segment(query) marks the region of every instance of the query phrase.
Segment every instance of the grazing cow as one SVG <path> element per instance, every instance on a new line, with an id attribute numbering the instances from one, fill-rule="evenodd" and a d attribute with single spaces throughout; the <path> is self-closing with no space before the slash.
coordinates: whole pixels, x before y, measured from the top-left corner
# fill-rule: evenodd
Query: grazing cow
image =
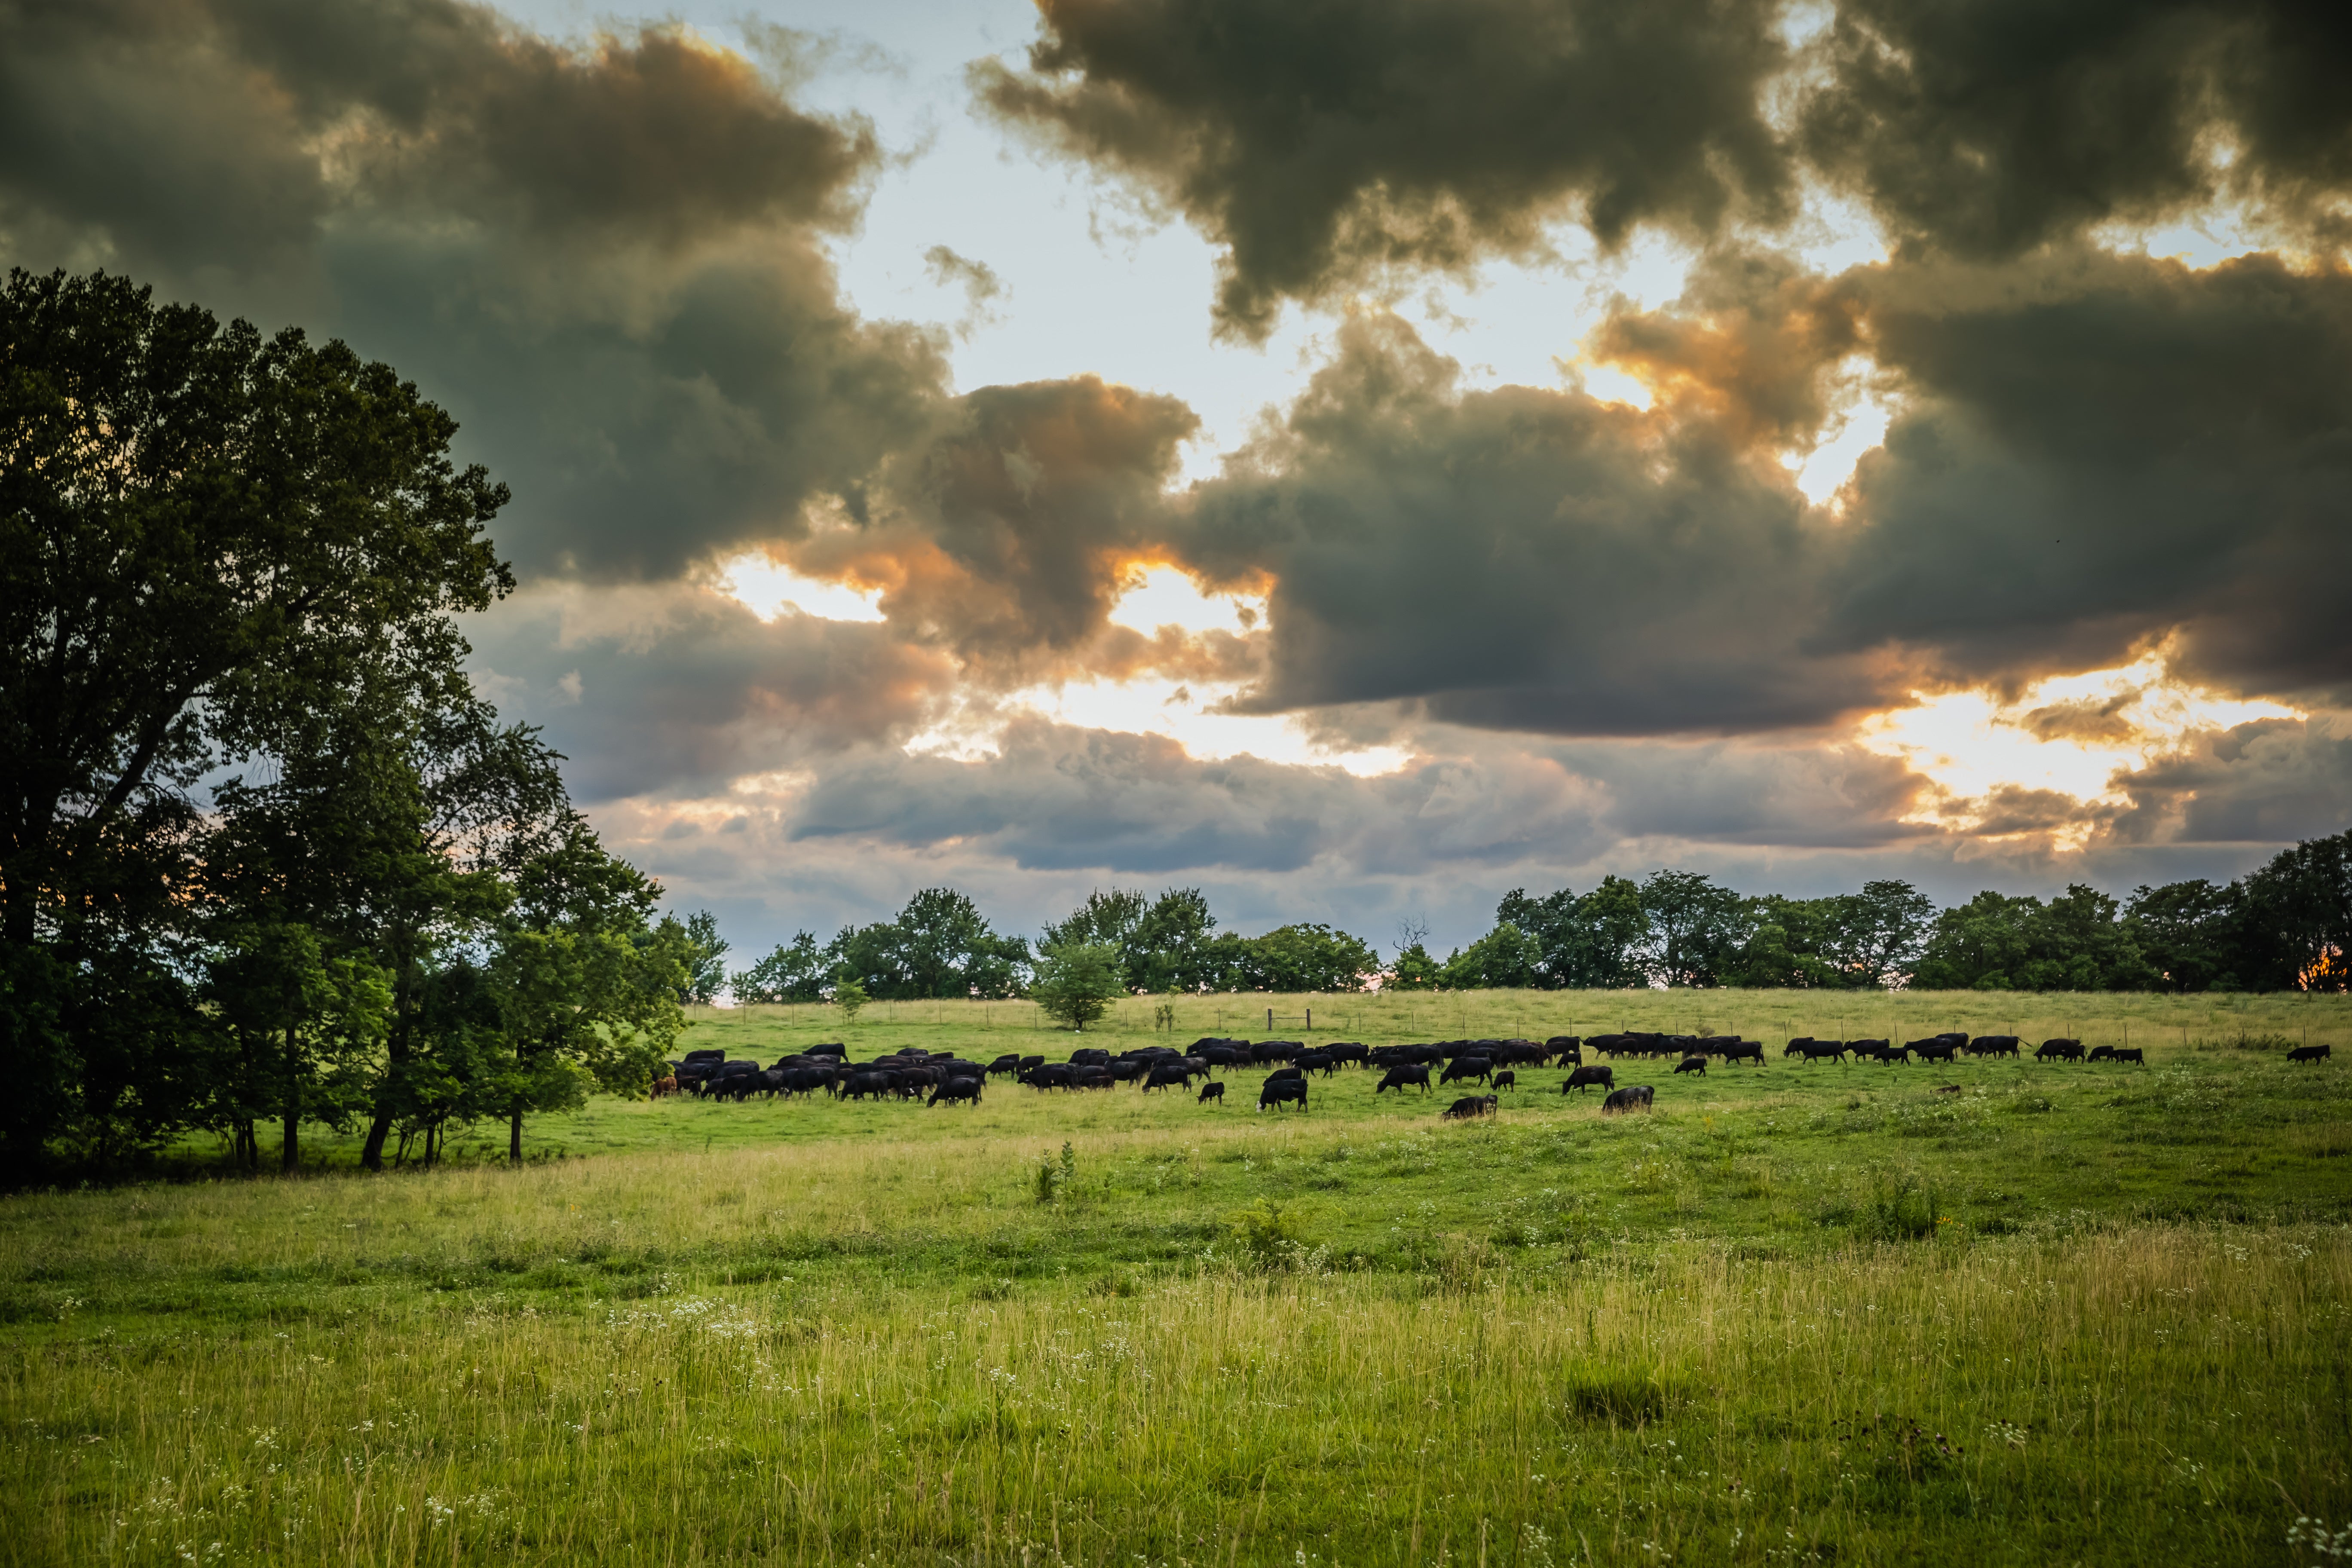
<path id="1" fill-rule="evenodd" d="M 2084 1057 L 2084 1048 L 2078 1039 L 2053 1038 L 2044 1041 L 2035 1053 L 2037 1060 L 2081 1061 Z"/>
<path id="2" fill-rule="evenodd" d="M 1516 1075 L 1514 1071 L 1506 1069 L 1496 1073 L 1488 1086 L 1491 1089 L 1498 1091 L 1507 1089 L 1516 1089 Z"/>
<path id="3" fill-rule="evenodd" d="M 986 1076 L 1015 1076 L 1020 1069 L 1022 1060 L 1017 1054 L 1003 1054 L 993 1059 L 985 1069 Z"/>
<path id="4" fill-rule="evenodd" d="M 844 1089 L 845 1098 L 852 1100 L 878 1099 L 895 1088 L 889 1073 L 858 1072 L 849 1076 Z"/>
<path id="5" fill-rule="evenodd" d="M 2331 1046 L 2327 1044 L 2315 1046 L 2305 1046 L 2291 1049 L 2286 1057 L 2290 1062 L 2304 1063 L 2315 1063 L 2328 1059 L 2331 1055 Z"/>
<path id="6" fill-rule="evenodd" d="M 1626 1113 L 1637 1109 L 1647 1111 L 1653 1108 L 1654 1091 L 1651 1086 L 1639 1085 L 1614 1090 L 1604 1100 L 1601 1110 L 1603 1115 Z"/>
<path id="7" fill-rule="evenodd" d="M 1464 1056 L 1457 1058 L 1448 1065 L 1442 1074 L 1439 1081 L 1441 1085 L 1475 1079 L 1483 1082 L 1489 1078 L 1493 1069 L 1489 1058 L 1476 1056 Z"/>
<path id="8" fill-rule="evenodd" d="M 2116 1047 L 2104 1045 L 2090 1049 L 2087 1055 L 2086 1060 L 2092 1062 L 2110 1060 L 2116 1057 Z"/>
<path id="9" fill-rule="evenodd" d="M 953 1078 L 937 1087 L 928 1104 L 934 1108 L 943 1102 L 960 1102 L 977 1105 L 982 1099 L 982 1080 L 969 1078 Z"/>
<path id="10" fill-rule="evenodd" d="M 1261 1112 L 1270 1106 L 1278 1109 L 1285 1102 L 1295 1100 L 1303 1112 L 1307 1109 L 1307 1084 L 1304 1077 L 1291 1079 L 1270 1079 L 1262 1086 L 1258 1108 Z"/>
<path id="11" fill-rule="evenodd" d="M 1598 1086 L 1606 1089 L 1613 1088 L 1613 1067 L 1606 1065 L 1580 1066 L 1572 1070 L 1562 1085 L 1562 1094 L 1574 1090 L 1580 1092 L 1590 1087 Z"/>
<path id="12" fill-rule="evenodd" d="M 651 1088 L 651 1099 L 657 1100 L 678 1092 L 678 1081 L 675 1074 L 654 1079 Z"/>
<path id="13" fill-rule="evenodd" d="M 2145 1056 L 2143 1047 L 2117 1047 L 2113 1053 L 2113 1060 L 2119 1064 L 2145 1064 Z"/>
<path id="14" fill-rule="evenodd" d="M 1966 1047 L 1970 1055 L 1985 1055 L 2015 1057 L 2019 1055 L 2021 1042 L 2019 1037 L 2011 1035 L 1978 1037 L 1970 1040 Z"/>
<path id="15" fill-rule="evenodd" d="M 1707 1058 L 1702 1054 L 1685 1057 L 1674 1069 L 1674 1074 L 1696 1073 L 1703 1077 L 1706 1074 Z"/>
<path id="16" fill-rule="evenodd" d="M 1431 1087 L 1427 1066 L 1399 1066 L 1391 1067 L 1376 1086 L 1375 1095 L 1393 1088 L 1399 1091 L 1409 1085 L 1418 1087 L 1426 1094 Z"/>
<path id="17" fill-rule="evenodd" d="M 1225 1086 L 1223 1082 L 1209 1082 L 1200 1091 L 1197 1103 L 1204 1104 L 1213 1100 L 1223 1104 Z"/>
<path id="18" fill-rule="evenodd" d="M 1736 1040 L 1725 1047 L 1722 1058 L 1727 1065 L 1741 1061 L 1748 1061 L 1760 1068 L 1766 1065 L 1765 1050 L 1761 1042 Z"/>
<path id="19" fill-rule="evenodd" d="M 1466 1120 L 1496 1114 L 1497 1097 L 1493 1094 L 1480 1096 L 1465 1097 L 1457 1100 L 1441 1114 L 1443 1120 Z"/>

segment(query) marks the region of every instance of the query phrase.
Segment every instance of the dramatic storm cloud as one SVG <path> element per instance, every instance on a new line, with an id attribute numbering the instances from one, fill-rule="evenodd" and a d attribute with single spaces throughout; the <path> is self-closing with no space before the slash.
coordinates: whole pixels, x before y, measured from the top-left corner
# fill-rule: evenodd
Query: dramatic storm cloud
<path id="1" fill-rule="evenodd" d="M 12 266 L 127 271 L 170 297 L 352 342 L 456 414 L 463 452 L 514 488 L 496 533 L 522 588 L 471 630 L 479 689 L 567 752 L 572 786 L 615 842 L 749 945 L 895 908 L 914 887 L 953 881 L 1016 926 L 1059 914 L 1094 885 L 1201 885 L 1234 921 L 1329 919 L 1384 943 L 1401 921 L 1473 936 L 1501 894 L 1678 865 L 1797 894 L 1906 876 L 1937 896 L 2227 874 L 2352 817 L 2352 638 L 2337 584 L 2352 518 L 2352 28 L 2333 10 L 2277 5 L 1524 4 L 1522 0 L 992 0 L 950 20 L 805 0 L 576 30 L 569 0 L 0 0 L 0 250 Z"/>

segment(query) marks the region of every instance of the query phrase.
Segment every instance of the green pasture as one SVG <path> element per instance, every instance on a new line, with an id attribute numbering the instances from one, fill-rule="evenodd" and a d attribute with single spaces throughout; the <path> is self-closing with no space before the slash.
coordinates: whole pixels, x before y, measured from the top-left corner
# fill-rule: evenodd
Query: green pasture
<path id="1" fill-rule="evenodd" d="M 981 1107 L 608 1101 L 534 1122 L 519 1171 L 457 1139 L 447 1168 L 19 1194 L 0 1206 L 0 1563 L 2331 1563 L 2352 1542 L 2352 1062 L 2289 1065 L 2287 1045 L 2352 1042 L 2344 998 L 1874 996 L 1840 1024 L 1770 994 L 1182 1000 L 1175 1033 L 1288 1037 L 1396 1039 L 1632 1027 L 1909 1037 L 1948 1026 L 2142 1046 L 2147 1066 L 1764 1067 L 1672 1079 L 1669 1063 L 1620 1063 L 1620 1079 L 1659 1087 L 1654 1114 L 1609 1119 L 1538 1068 L 1489 1123 L 1441 1124 L 1442 1096 L 1374 1099 L 1370 1073 L 1315 1079 L 1309 1112 L 1255 1112 L 1255 1072 L 1233 1073 L 1228 1107 L 1128 1089 L 1072 1096 L 992 1085 Z M 1014 1004 L 874 1005 L 852 1029 L 818 1008 L 698 1013 L 691 1041 L 769 1061 L 806 1042 L 1059 1055 L 1076 1043 Z M 1148 1001 L 1088 1038 L 1114 1048 L 1156 1037 Z"/>

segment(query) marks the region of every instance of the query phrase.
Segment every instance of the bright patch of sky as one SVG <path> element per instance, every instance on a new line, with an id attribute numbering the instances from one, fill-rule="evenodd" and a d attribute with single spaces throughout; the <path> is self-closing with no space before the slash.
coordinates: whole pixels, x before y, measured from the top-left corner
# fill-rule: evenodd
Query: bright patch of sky
<path id="1" fill-rule="evenodd" d="M 2197 735 L 2266 718 L 2301 718 L 2300 710 L 2276 703 L 2231 699 L 2174 680 L 2159 651 L 2130 666 L 2044 679 L 2008 703 L 1981 689 L 1922 697 L 1915 705 L 1872 717 L 1860 728 L 1863 745 L 1903 759 L 1943 791 L 1946 803 L 1979 799 L 2000 785 L 2053 791 L 2083 802 L 2124 803 L 2113 782 L 2116 773 L 2140 768 Z"/>
<path id="2" fill-rule="evenodd" d="M 864 591 L 848 584 L 806 577 L 761 552 L 751 552 L 722 563 L 715 579 L 716 585 L 745 605 L 764 620 L 772 621 L 789 611 L 831 620 L 878 622 L 887 618 L 878 606 L 879 590 Z"/>

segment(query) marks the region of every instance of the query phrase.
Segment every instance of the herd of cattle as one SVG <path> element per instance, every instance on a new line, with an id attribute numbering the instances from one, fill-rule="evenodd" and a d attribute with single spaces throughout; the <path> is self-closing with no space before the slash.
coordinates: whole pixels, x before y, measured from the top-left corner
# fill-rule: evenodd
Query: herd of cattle
<path id="1" fill-rule="evenodd" d="M 1204 1037 L 1185 1050 L 1157 1045 L 1114 1053 L 1106 1048 L 1082 1047 L 1059 1063 L 1037 1055 L 1003 1054 L 986 1064 L 913 1048 L 857 1064 L 840 1043 L 818 1045 L 764 1068 L 713 1049 L 690 1052 L 653 1087 L 655 1099 L 678 1092 L 741 1102 L 754 1097 L 812 1097 L 821 1090 L 835 1100 L 921 1100 L 929 1105 L 977 1103 L 991 1079 L 1008 1079 L 1038 1091 L 1106 1090 L 1133 1083 L 1143 1092 L 1181 1088 L 1205 1104 L 1224 1102 L 1226 1086 L 1216 1074 L 1236 1068 L 1265 1069 L 1257 1109 L 1307 1108 L 1309 1077 L 1355 1068 L 1381 1073 L 1373 1093 L 1432 1090 L 1432 1071 L 1438 1088 L 1475 1082 L 1487 1092 L 1458 1098 L 1441 1115 L 1459 1121 L 1494 1113 L 1503 1089 L 1517 1089 L 1518 1068 L 1567 1068 L 1561 1094 L 1602 1090 L 1603 1114 L 1651 1109 L 1652 1085 L 1617 1086 L 1613 1062 L 1627 1058 L 1675 1061 L 1673 1073 L 1705 1075 L 1710 1064 L 1765 1066 L 1766 1047 L 1737 1037 L 1623 1033 L 1546 1039 L 1482 1039 L 1372 1047 L 1352 1041 L 1312 1047 L 1297 1041 Z M 1790 1040 L 1780 1055 L 1807 1062 L 1865 1060 L 1891 1066 L 1970 1057 L 2021 1057 L 2025 1043 L 2015 1036 L 1969 1036 L 1953 1032 L 1895 1045 L 1887 1039 L 1827 1040 L 1803 1037 Z M 2086 1050 L 2077 1038 L 2045 1039 L 2032 1054 L 2040 1061 L 2142 1063 L 2143 1050 L 2101 1046 Z M 2327 1059 L 2327 1045 L 2291 1050 L 2291 1061 Z"/>

